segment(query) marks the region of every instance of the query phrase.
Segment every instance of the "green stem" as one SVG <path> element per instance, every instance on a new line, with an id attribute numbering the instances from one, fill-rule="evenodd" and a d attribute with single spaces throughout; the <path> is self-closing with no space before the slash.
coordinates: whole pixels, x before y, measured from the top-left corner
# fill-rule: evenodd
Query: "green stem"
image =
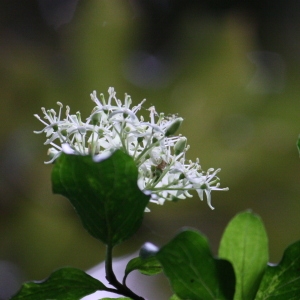
<path id="1" fill-rule="evenodd" d="M 109 283 L 116 288 L 115 294 L 116 293 L 128 297 L 134 300 L 145 300 L 145 299 L 137 295 L 132 291 L 125 285 L 124 285 L 118 281 L 114 273 L 112 265 L 112 254 L 113 246 L 111 245 L 107 245 L 106 250 L 105 268 L 106 274 L 106 278 Z"/>

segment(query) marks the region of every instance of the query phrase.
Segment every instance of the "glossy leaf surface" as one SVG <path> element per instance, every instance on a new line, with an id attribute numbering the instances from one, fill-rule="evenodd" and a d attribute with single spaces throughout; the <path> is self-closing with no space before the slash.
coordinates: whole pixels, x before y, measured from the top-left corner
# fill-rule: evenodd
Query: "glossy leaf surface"
<path id="1" fill-rule="evenodd" d="M 49 278 L 43 281 L 39 282 L 28 282 L 23 284 L 20 291 L 13 297 L 12 296 L 11 300 L 44 300 L 48 299 L 63 300 L 78 300 L 85 296 L 93 293 L 99 290 L 105 290 L 105 286 L 101 282 L 85 273 L 85 272 L 78 269 L 72 268 L 62 268 L 52 273 Z"/>
<path id="2" fill-rule="evenodd" d="M 162 267 L 160 263 L 157 259 L 157 258 L 153 256 L 145 259 L 143 259 L 139 257 L 134 258 L 128 262 L 127 266 L 126 267 L 125 274 L 127 277 L 129 273 L 135 270 L 137 270 L 141 273 L 145 275 L 154 275 L 158 274 L 162 272 Z"/>
<path id="3" fill-rule="evenodd" d="M 262 277 L 267 266 L 268 258 L 268 238 L 263 224 L 260 217 L 248 211 L 239 214 L 231 220 L 226 228 L 220 243 L 219 253 L 219 257 L 226 259 L 232 263 L 236 277 L 236 290 L 234 300 L 253 300 L 257 291 Z"/>
<path id="4" fill-rule="evenodd" d="M 300 240 L 288 247 L 285 251 L 282 259 L 280 263 L 276 266 L 268 266 L 265 273 L 255 300 L 262 300 L 266 299 L 275 300 L 296 300 L 300 299 Z"/>
<path id="5" fill-rule="evenodd" d="M 170 281 L 173 291 L 178 297 L 183 300 L 187 299 L 191 300 L 232 299 L 234 292 L 235 281 L 233 269 L 230 263 L 224 260 L 220 260 L 213 257 L 206 238 L 198 232 L 194 230 L 185 230 L 180 233 L 166 245 L 162 247 L 156 256 L 162 265 L 164 272 Z"/>
<path id="6" fill-rule="evenodd" d="M 135 233 L 140 226 L 142 221 L 145 208 L 150 198 L 140 191 L 137 184 L 138 171 L 133 159 L 118 149 L 110 158 L 98 163 L 94 162 L 90 156 L 68 155 L 63 153 L 56 161 L 52 172 L 52 178 L 53 192 L 64 196 L 68 198 L 74 207 L 84 226 L 91 235 L 105 243 L 113 246 L 127 239 Z"/>
<path id="7" fill-rule="evenodd" d="M 171 300 L 182 300 L 175 294 L 173 295 L 168 299 Z"/>

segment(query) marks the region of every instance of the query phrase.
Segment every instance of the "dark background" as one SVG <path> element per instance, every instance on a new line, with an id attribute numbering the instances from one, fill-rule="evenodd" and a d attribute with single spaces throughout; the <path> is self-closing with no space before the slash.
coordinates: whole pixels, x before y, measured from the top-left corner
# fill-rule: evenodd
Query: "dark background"
<path id="1" fill-rule="evenodd" d="M 196 1 L 146 0 L 124 1 L 120 0 L 58 1 L 42 0 L 38 1 L 2 0 L 0 4 L 0 78 L 1 116 L 0 137 L 0 299 L 7 299 L 20 285 L 23 280 L 42 279 L 53 270 L 66 265 L 87 269 L 101 261 L 104 256 L 104 246 L 86 233 L 67 200 L 52 194 L 50 180 L 51 166 L 45 164 L 47 147 L 43 145 L 46 137 L 33 134 L 33 130 L 40 130 L 43 126 L 32 115 L 36 113 L 41 114 L 40 107 L 55 108 L 57 101 L 70 105 L 73 113 L 79 110 L 87 117 L 93 107 L 89 95 L 93 90 L 106 93 L 109 86 L 114 86 L 121 100 L 125 92 L 132 95 L 134 105 L 147 97 L 146 108 L 155 105 L 158 112 L 177 113 L 185 119 L 181 129 L 191 147 L 187 158 L 194 160 L 198 157 L 204 169 L 221 167 L 221 186 L 230 188 L 230 192 L 212 192 L 212 203 L 217 208 L 213 211 L 196 197 L 177 203 L 167 203 L 163 206 L 151 206 L 152 213 L 146 214 L 143 226 L 136 236 L 116 249 L 116 255 L 132 253 L 147 240 L 162 246 L 180 227 L 188 225 L 198 229 L 208 236 L 215 254 L 225 225 L 236 213 L 251 208 L 263 218 L 269 237 L 270 261 L 278 263 L 285 248 L 300 237 L 299 156 L 295 145 L 300 129 L 299 73 L 300 35 L 300 2 L 296 0 L 265 1 Z"/>

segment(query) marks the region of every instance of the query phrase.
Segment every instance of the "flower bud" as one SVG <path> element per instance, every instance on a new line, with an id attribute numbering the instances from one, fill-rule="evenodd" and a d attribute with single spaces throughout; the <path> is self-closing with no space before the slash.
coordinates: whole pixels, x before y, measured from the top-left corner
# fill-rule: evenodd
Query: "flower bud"
<path id="1" fill-rule="evenodd" d="M 92 125 L 96 125 L 100 123 L 101 118 L 101 114 L 99 113 L 94 113 L 93 115 L 92 113 L 91 120 Z"/>
<path id="2" fill-rule="evenodd" d="M 81 123 L 81 113 L 80 112 L 76 112 L 77 120 L 78 118 L 79 123 Z"/>
<path id="3" fill-rule="evenodd" d="M 47 154 L 50 158 L 51 159 L 55 157 L 59 151 L 57 149 L 53 148 L 49 148 L 47 152 Z"/>
<path id="4" fill-rule="evenodd" d="M 101 93 L 100 96 L 99 96 L 103 104 L 106 105 L 106 103 L 105 98 L 103 93 Z"/>
<path id="5" fill-rule="evenodd" d="M 66 129 L 64 129 L 60 131 L 60 134 L 65 137 L 66 137 L 68 133 Z"/>
<path id="6" fill-rule="evenodd" d="M 171 122 L 171 123 L 166 129 L 165 133 L 165 137 L 168 137 L 175 134 L 175 133 L 179 128 L 183 120 L 184 119 L 180 117 L 178 118 L 177 118 Z"/>
<path id="7" fill-rule="evenodd" d="M 186 147 L 187 139 L 185 137 L 181 137 L 176 143 L 174 147 L 174 153 L 176 156 L 180 154 L 184 151 Z"/>

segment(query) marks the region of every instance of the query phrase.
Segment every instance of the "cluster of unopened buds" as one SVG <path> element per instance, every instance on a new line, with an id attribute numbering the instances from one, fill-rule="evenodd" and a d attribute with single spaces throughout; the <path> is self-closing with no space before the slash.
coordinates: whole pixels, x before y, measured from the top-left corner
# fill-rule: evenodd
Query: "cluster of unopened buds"
<path id="1" fill-rule="evenodd" d="M 58 101 L 59 110 L 57 114 L 54 109 L 47 110 L 42 108 L 45 120 L 35 115 L 45 126 L 41 131 L 35 131 L 35 133 L 45 133 L 47 138 L 45 145 L 52 145 L 48 152 L 50 159 L 47 163 L 53 163 L 62 152 L 78 155 L 91 155 L 96 162 L 106 159 L 117 149 L 121 149 L 133 158 L 139 171 L 138 186 L 142 191 L 151 195 L 151 201 L 162 205 L 165 200 L 175 201 L 191 197 L 190 190 L 196 190 L 201 200 L 205 192 L 209 207 L 213 209 L 211 202 L 211 190 L 228 190 L 228 188 L 219 188 L 219 179 L 216 175 L 221 169 L 209 169 L 206 173 L 202 170 L 198 160 L 186 162 L 186 153 L 189 147 L 186 138 L 175 134 L 184 119 L 176 116 L 167 117 L 162 113 L 158 114 L 153 107 L 149 107 L 150 117 L 148 122 L 142 116 L 138 118 L 137 113 L 142 107 L 144 100 L 138 105 L 131 108 L 132 101 L 130 95 L 125 95 L 124 104 L 117 98 L 113 87 L 108 89 L 109 97 L 106 101 L 102 93 L 98 99 L 95 91 L 90 95 L 96 106 L 84 123 L 79 112 L 74 115 L 70 114 L 70 108 L 66 106 L 66 115 L 62 116 L 63 105 Z"/>

